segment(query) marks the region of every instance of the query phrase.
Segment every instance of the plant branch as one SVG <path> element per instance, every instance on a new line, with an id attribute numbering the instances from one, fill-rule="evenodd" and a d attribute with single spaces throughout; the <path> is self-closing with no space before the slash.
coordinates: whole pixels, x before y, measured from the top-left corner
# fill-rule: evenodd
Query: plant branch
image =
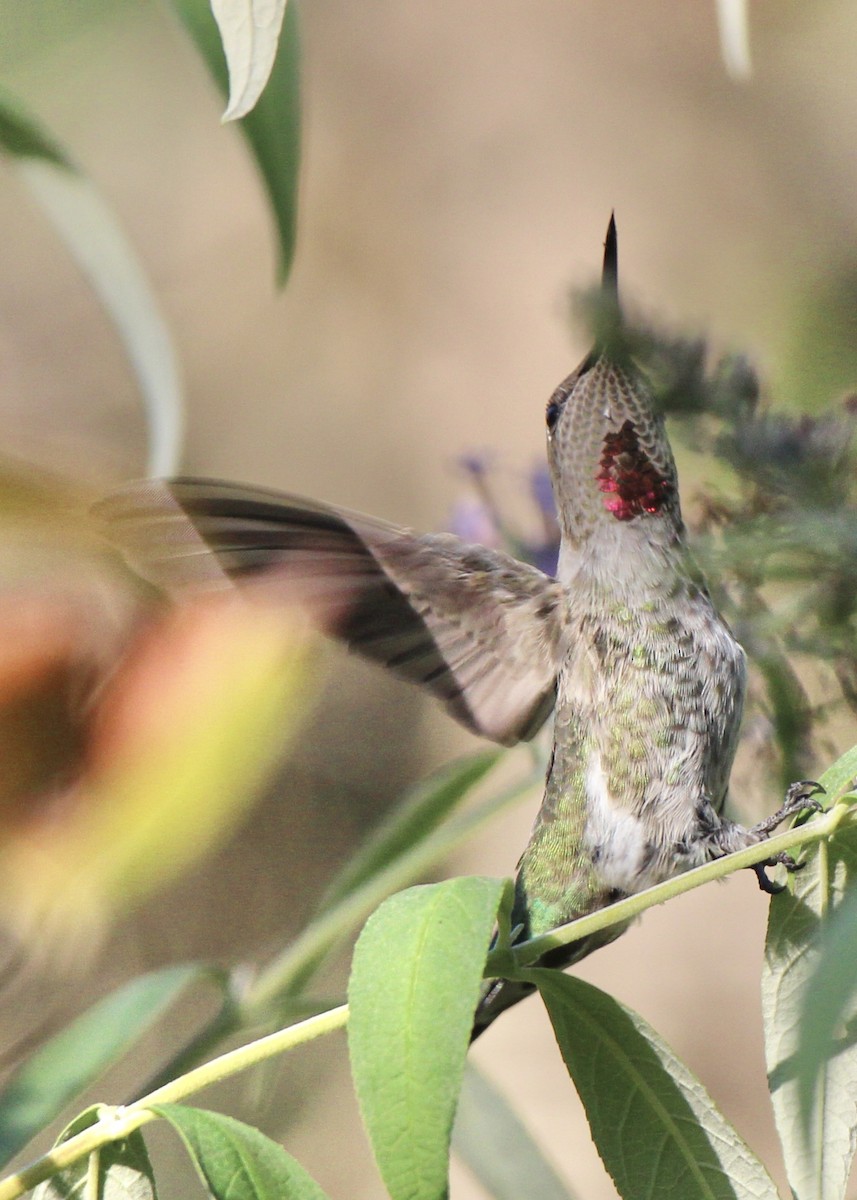
<path id="1" fill-rule="evenodd" d="M 853 797 L 845 796 L 821 815 L 806 823 L 727 856 L 719 858 L 544 934 L 505 950 L 492 951 L 488 957 L 485 976 L 489 978 L 499 976 L 514 978 L 517 971 L 532 965 L 550 951 L 570 944 L 612 925 L 632 919 L 648 909 L 711 881 L 756 864 L 805 844 L 830 838 L 842 822 L 857 822 L 857 808 L 853 804 Z"/>
<path id="2" fill-rule="evenodd" d="M 179 1102 L 207 1087 L 261 1062 L 345 1026 L 348 1016 L 348 1006 L 343 1005 L 232 1050 L 192 1070 L 124 1107 L 105 1109 L 105 1115 L 94 1124 L 59 1145 L 20 1171 L 0 1181 L 0 1200 L 14 1200 L 46 1179 L 92 1153 L 103 1145 L 125 1137 L 158 1116 L 150 1110 L 153 1105 Z"/>
<path id="3" fill-rule="evenodd" d="M 16 1173 L 0 1181 L 0 1200 L 14 1200 L 47 1178 L 97 1150 L 100 1146 L 124 1137 L 156 1117 L 150 1106 L 179 1102 L 202 1089 L 279 1054 L 346 1026 L 348 1018 L 348 1005 L 342 1005 L 243 1045 L 195 1068 L 157 1088 L 125 1107 L 105 1109 L 105 1115 L 92 1125 Z M 655 906 L 711 881 L 800 846 L 829 839 L 841 824 L 857 822 L 857 810 L 850 795 L 840 798 L 828 811 L 806 823 L 728 856 L 716 860 L 515 947 L 492 951 L 488 957 L 485 976 L 515 976 L 549 952 L 619 922 L 624 922 Z"/>

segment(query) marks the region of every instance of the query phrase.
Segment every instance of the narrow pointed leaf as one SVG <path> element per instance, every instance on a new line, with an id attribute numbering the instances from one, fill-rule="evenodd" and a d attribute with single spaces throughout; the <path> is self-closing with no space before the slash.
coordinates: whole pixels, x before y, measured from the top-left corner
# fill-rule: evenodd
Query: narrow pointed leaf
<path id="1" fill-rule="evenodd" d="M 168 329 L 144 272 L 112 209 L 94 186 L 47 131 L 5 93 L 0 95 L 0 151 L 13 158 L 16 169 L 93 289 L 121 339 L 141 392 L 149 435 L 149 473 L 174 474 L 181 454 L 184 404 L 179 370 Z"/>
<path id="2" fill-rule="evenodd" d="M 522 1196 L 535 1200 L 573 1200 L 573 1197 L 503 1094 L 480 1072 L 469 1063 L 466 1068 L 453 1133 L 452 1147 L 493 1200 L 519 1200 Z"/>
<path id="3" fill-rule="evenodd" d="M 172 1104 L 153 1107 L 153 1111 L 169 1122 L 182 1139 L 209 1194 L 216 1200 L 327 1200 L 326 1194 L 298 1162 L 279 1145 L 255 1128 L 224 1115 L 183 1105 Z"/>
<path id="4" fill-rule="evenodd" d="M 286 7 L 276 57 L 265 87 L 254 107 L 242 119 L 239 127 L 248 142 L 263 179 L 275 220 L 279 244 L 278 278 L 282 284 L 288 276 L 295 248 L 300 142 L 299 46 L 296 5 L 290 2 Z M 219 32 L 208 0 L 173 0 L 173 6 L 193 39 L 209 70 L 223 94 L 229 95 L 229 74 Z"/>
<path id="5" fill-rule="evenodd" d="M 545 763 L 541 756 L 533 758 L 533 770 L 479 804 L 453 813 L 451 817 L 406 848 L 386 865 L 335 902 L 325 907 L 293 944 L 287 947 L 260 975 L 253 990 L 254 1010 L 261 1016 L 285 999 L 291 999 L 302 990 L 322 960 L 374 911 L 388 896 L 435 869 L 438 863 L 512 804 L 543 782 Z"/>
<path id="6" fill-rule="evenodd" d="M 552 970 L 538 969 L 525 973 L 538 986 L 547 1007 L 563 1057 L 586 1110 L 594 1142 L 623 1200 L 650 1200 L 655 1196 L 680 1196 L 684 1200 L 777 1200 L 776 1189 L 766 1170 L 714 1104 L 701 1083 L 641 1017 L 592 985 Z"/>
<path id="7" fill-rule="evenodd" d="M 503 882 L 481 878 L 458 878 L 438 884 L 411 888 L 387 899 L 368 921 L 356 946 L 349 985 L 349 1049 L 357 1096 L 379 1169 L 393 1200 L 438 1200 L 446 1194 L 450 1137 L 483 970 Z"/>
<path id="8" fill-rule="evenodd" d="M 69 170 L 75 170 L 74 165 L 63 148 L 50 133 L 25 111 L 21 105 L 3 90 L 0 94 L 0 149 L 6 154 L 18 159 L 40 159 Z"/>
<path id="9" fill-rule="evenodd" d="M 192 980 L 201 976 L 202 969 L 193 965 L 180 965 L 147 974 L 125 985 L 96 1004 L 42 1046 L 11 1075 L 0 1094 L 0 1161 L 6 1161 L 55 1118 L 72 1099 L 96 1080 L 109 1065 L 118 1059 L 171 1004 Z"/>
<path id="10" fill-rule="evenodd" d="M 749 16 L 747 0 L 715 0 L 718 21 L 722 59 L 728 73 L 734 80 L 747 81 L 752 75 L 750 49 Z"/>
<path id="11" fill-rule="evenodd" d="M 848 976 L 855 952 L 855 939 L 845 909 L 831 949 L 824 953 L 824 938 L 828 918 L 838 913 L 857 884 L 857 829 L 842 828 L 830 842 L 815 845 L 806 852 L 806 867 L 792 877 L 789 890 L 771 900 L 762 983 L 762 994 L 769 1087 L 789 1181 L 797 1200 L 839 1200 L 844 1196 L 854 1154 L 857 1123 L 857 1045 L 853 1030 L 857 1015 L 857 1001 Z M 833 800 L 849 789 L 857 763 L 857 752 L 849 751 L 819 780 Z M 848 962 L 836 961 L 841 939 L 851 947 Z M 845 1034 L 830 1046 L 836 1026 L 842 1026 Z"/>
<path id="12" fill-rule="evenodd" d="M 104 1145 L 90 1158 L 81 1160 L 38 1186 L 33 1193 L 33 1200 L 78 1200 L 82 1197 L 95 1197 L 99 1200 L 156 1200 L 157 1195 L 153 1170 L 142 1134 L 137 1130 L 127 1137 Z M 97 1105 L 70 1124 L 56 1144 L 66 1140 L 95 1122 L 99 1112 Z"/>
<path id="13" fill-rule="evenodd" d="M 344 869 L 331 883 L 320 904 L 321 911 L 340 901 L 429 835 L 488 773 L 502 755 L 502 750 L 487 750 L 445 766 L 416 785 L 359 847 Z"/>
<path id="14" fill-rule="evenodd" d="M 224 122 L 244 117 L 254 107 L 268 80 L 276 58 L 278 43 L 286 6 L 286 0 L 211 0 L 212 11 L 219 29 L 229 74 L 229 95 L 227 108 L 223 116 Z"/>
<path id="15" fill-rule="evenodd" d="M 823 775 L 820 781 L 826 792 L 826 796 L 822 798 L 826 806 L 834 802 L 850 790 L 852 785 L 857 779 L 857 744 L 843 754 Z"/>

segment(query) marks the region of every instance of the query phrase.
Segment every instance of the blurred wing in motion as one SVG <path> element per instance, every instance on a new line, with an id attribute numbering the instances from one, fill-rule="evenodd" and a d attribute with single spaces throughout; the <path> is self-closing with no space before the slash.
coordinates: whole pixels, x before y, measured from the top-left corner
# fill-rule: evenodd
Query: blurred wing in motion
<path id="1" fill-rule="evenodd" d="M 553 707 L 560 650 L 562 588 L 544 573 L 505 554 L 463 542 L 450 535 L 420 535 L 377 520 L 275 492 L 204 480 L 181 479 L 135 483 L 103 500 L 95 510 L 134 569 L 149 580 L 168 589 L 220 587 L 251 580 L 287 603 L 298 603 L 357 652 L 426 687 L 470 730 L 507 745 L 534 735 Z"/>

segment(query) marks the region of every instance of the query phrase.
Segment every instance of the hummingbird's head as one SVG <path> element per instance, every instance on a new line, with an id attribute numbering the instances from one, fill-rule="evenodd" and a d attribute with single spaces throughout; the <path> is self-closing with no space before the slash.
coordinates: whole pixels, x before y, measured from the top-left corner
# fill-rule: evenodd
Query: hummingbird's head
<path id="1" fill-rule="evenodd" d="M 599 545 L 629 546 L 642 540 L 666 547 L 681 539 L 683 533 L 675 465 L 662 418 L 654 409 L 651 390 L 623 344 L 617 284 L 617 251 L 615 223 L 612 215 L 606 238 L 602 287 L 607 331 L 576 370 L 560 384 L 549 401 L 546 412 L 549 465 L 564 541 L 568 550 L 582 551 L 589 538 L 597 537 Z"/>

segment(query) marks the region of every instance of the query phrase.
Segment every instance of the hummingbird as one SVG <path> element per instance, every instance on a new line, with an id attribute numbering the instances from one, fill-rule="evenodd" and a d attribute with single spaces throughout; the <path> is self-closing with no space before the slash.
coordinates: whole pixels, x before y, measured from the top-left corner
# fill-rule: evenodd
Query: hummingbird
<path id="1" fill-rule="evenodd" d="M 779 811 L 749 829 L 725 815 L 746 687 L 746 655 L 715 606 L 688 548 L 673 454 L 649 384 L 626 344 L 619 301 L 616 224 L 611 216 L 604 247 L 601 298 L 607 318 L 592 350 L 554 392 L 546 407 L 548 461 L 562 539 L 555 578 L 505 553 L 443 534 L 421 534 L 356 513 L 268 490 L 191 477 L 128 485 L 98 505 L 110 535 L 140 574 L 169 589 L 254 582 L 287 605 L 296 595 L 352 649 L 431 692 L 468 730 L 505 745 L 532 738 L 554 712 L 553 739 L 541 806 L 517 869 L 511 924 L 514 943 L 534 937 L 722 855 L 761 842 L 789 817 L 818 803 L 809 798 L 820 788 L 810 780 L 792 784 Z M 523 981 L 487 980 L 475 1017 L 474 1038 L 533 989 Z M 543 965 L 568 966 L 620 935 L 627 926 L 614 926 L 548 955 Z M 776 863 L 795 869 L 792 859 L 779 854 L 754 868 L 764 891 L 780 890 L 765 871 Z"/>

